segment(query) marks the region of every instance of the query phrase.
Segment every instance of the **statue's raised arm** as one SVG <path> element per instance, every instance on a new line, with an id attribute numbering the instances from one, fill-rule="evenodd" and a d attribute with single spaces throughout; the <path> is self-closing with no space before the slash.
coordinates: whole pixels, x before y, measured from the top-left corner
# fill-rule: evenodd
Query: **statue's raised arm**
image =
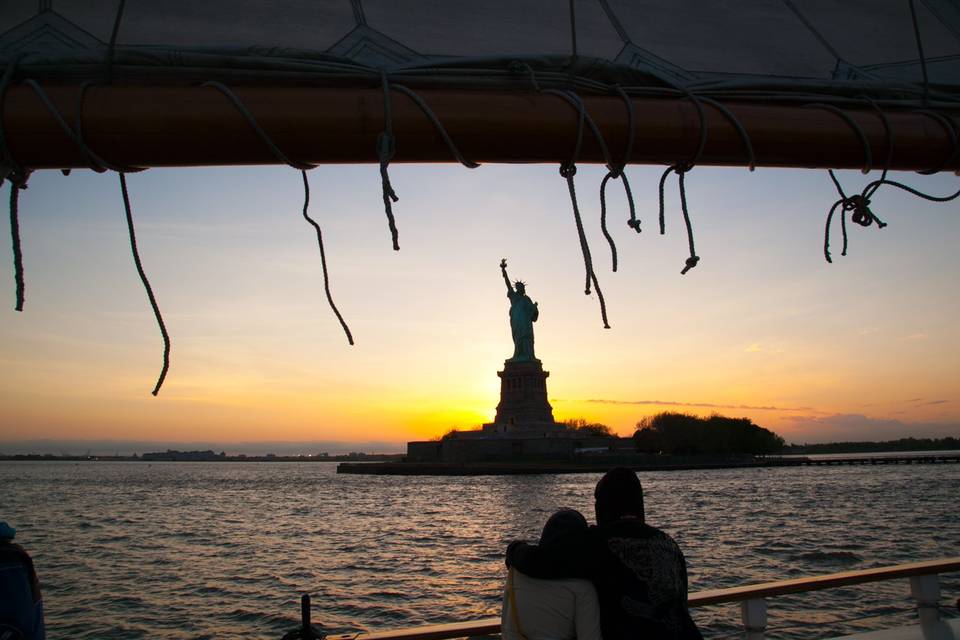
<path id="1" fill-rule="evenodd" d="M 513 293 L 514 291 L 513 287 L 510 281 L 506 270 L 507 264 L 506 259 L 502 259 L 500 264 L 502 275 L 506 284 L 509 293 Z"/>

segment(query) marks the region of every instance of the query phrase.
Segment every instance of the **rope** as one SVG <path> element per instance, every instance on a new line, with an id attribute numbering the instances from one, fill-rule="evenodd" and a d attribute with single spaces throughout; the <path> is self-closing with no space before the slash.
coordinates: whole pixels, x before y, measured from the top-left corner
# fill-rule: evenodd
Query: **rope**
<path id="1" fill-rule="evenodd" d="M 951 141 L 953 148 L 953 152 L 944 161 L 940 166 L 931 169 L 916 171 L 922 175 L 931 175 L 940 172 L 944 167 L 955 159 L 960 152 L 960 145 L 958 145 L 958 133 L 954 124 L 950 119 L 935 111 L 927 109 L 919 109 L 914 112 L 930 117 L 943 127 Z"/>
<path id="2" fill-rule="evenodd" d="M 748 170 L 752 172 L 755 170 L 756 161 L 753 146 L 750 138 L 742 124 L 736 116 L 726 107 L 717 101 L 707 97 L 699 96 L 698 99 L 712 106 L 727 118 L 727 119 L 737 131 L 744 145 L 748 160 Z"/>
<path id="3" fill-rule="evenodd" d="M 920 33 L 914 0 L 908 0 L 912 20 L 912 24 L 920 59 L 923 81 L 923 105 L 926 107 L 929 103 L 929 84 L 926 60 L 924 53 L 921 35 Z"/>
<path id="4" fill-rule="evenodd" d="M 114 22 L 108 47 L 106 64 L 107 72 L 107 80 L 108 84 L 112 84 L 114 79 L 113 69 L 115 56 L 115 50 L 120 26 L 124 11 L 126 0 L 120 0 Z"/>
<path id="5" fill-rule="evenodd" d="M 600 193 L 600 218 L 601 230 L 610 248 L 612 264 L 612 271 L 616 273 L 618 264 L 617 249 L 615 243 L 608 230 L 606 223 L 606 207 L 605 190 L 607 183 L 612 178 L 612 172 L 608 172 L 601 182 Z"/>
<path id="6" fill-rule="evenodd" d="M 679 189 L 681 200 L 681 207 L 687 231 L 690 256 L 685 262 L 685 267 L 681 270 L 681 275 L 685 275 L 689 270 L 697 266 L 700 259 L 696 254 L 695 249 L 693 232 L 687 205 L 684 181 L 685 173 L 690 169 L 684 168 L 678 171 L 678 177 Z"/>
<path id="7" fill-rule="evenodd" d="M 70 127 L 61 113 L 42 87 L 35 81 L 31 79 L 25 79 L 24 84 L 31 88 L 46 109 L 54 119 L 68 138 L 75 144 L 91 170 L 101 173 L 109 169 L 118 172 L 132 173 L 142 171 L 146 168 L 115 165 L 105 160 L 92 150 L 85 142 L 82 132 L 82 115 L 83 103 L 86 91 L 92 84 L 88 82 L 81 85 L 78 101 L 76 126 L 76 130 Z"/>
<path id="8" fill-rule="evenodd" d="M 678 176 L 678 183 L 681 200 L 681 208 L 687 232 L 690 255 L 685 261 L 685 265 L 680 274 L 684 275 L 699 264 L 700 257 L 696 255 L 693 229 L 689 214 L 685 190 L 684 175 L 693 168 L 687 164 L 676 164 L 667 168 L 662 175 L 659 184 L 659 212 L 660 234 L 665 235 L 664 202 L 664 194 L 665 182 L 670 173 L 674 171 Z"/>
<path id="9" fill-rule="evenodd" d="M 575 108 L 578 116 L 575 147 L 569 161 L 562 163 L 559 169 L 560 175 L 566 180 L 570 197 L 585 269 L 585 295 L 590 295 L 592 286 L 597 292 L 604 328 L 610 328 L 607 315 L 605 300 L 593 267 L 592 258 L 584 229 L 577 199 L 574 178 L 577 170 L 576 165 L 582 147 L 584 124 L 589 125 L 608 167 L 611 165 L 610 155 L 602 133 L 588 113 L 582 100 L 574 92 L 549 89 L 541 90 L 534 71 L 530 65 L 524 62 L 512 61 L 508 67 L 511 72 L 526 71 L 534 90 L 538 92 L 559 97 Z M 612 240 L 606 232 L 605 223 L 605 210 L 602 206 L 601 219 L 601 227 L 612 244 Z"/>
<path id="10" fill-rule="evenodd" d="M 846 211 L 854 211 L 850 220 L 864 227 L 870 226 L 875 221 L 880 230 L 888 225 L 875 215 L 869 207 L 871 199 L 881 185 L 886 184 L 886 179 L 893 157 L 894 143 L 893 132 L 889 120 L 874 100 L 864 95 L 863 99 L 871 105 L 878 115 L 884 127 L 887 145 L 887 151 L 882 172 L 879 180 L 870 183 L 858 194 L 848 197 L 833 170 L 827 171 L 840 197 L 831 207 L 828 213 L 825 227 L 824 240 L 824 255 L 827 262 L 833 263 L 829 249 L 830 239 L 830 229 L 833 216 L 840 206 L 841 229 L 843 241 L 842 256 L 847 256 L 848 236 L 846 225 Z"/>
<path id="11" fill-rule="evenodd" d="M 540 93 L 542 90 L 537 79 L 536 74 L 532 67 L 526 62 L 513 60 L 508 65 L 508 70 L 514 73 L 527 72 L 529 81 L 535 92 Z"/>
<path id="12" fill-rule="evenodd" d="M 117 165 L 106 161 L 97 154 L 95 154 L 85 142 L 83 130 L 83 116 L 86 91 L 95 84 L 91 82 L 85 82 L 80 87 L 76 111 L 76 118 L 74 130 L 76 135 L 75 140 L 88 163 L 91 169 L 99 173 L 108 169 L 118 172 L 131 173 L 145 171 L 147 168 L 122 165 Z"/>
<path id="13" fill-rule="evenodd" d="M 393 84 L 391 88 L 411 98 L 414 102 L 429 119 L 455 159 L 464 166 L 470 169 L 478 168 L 480 165 L 465 158 L 452 140 L 439 119 L 427 103 L 414 91 L 403 85 Z"/>
<path id="14" fill-rule="evenodd" d="M 617 252 L 615 243 L 607 228 L 606 221 L 606 209 L 605 188 L 609 178 L 623 177 L 626 191 L 634 220 L 635 216 L 632 194 L 623 171 L 623 165 L 614 165 L 607 145 L 601 131 L 587 111 L 582 99 L 572 91 L 544 90 L 544 94 L 555 95 L 564 99 L 576 109 L 579 115 L 577 137 L 577 142 L 570 164 L 575 175 L 575 163 L 580 153 L 582 146 L 582 137 L 584 124 L 588 125 L 601 151 L 602 156 L 608 168 L 608 173 L 601 183 L 600 195 L 601 207 L 600 223 L 601 230 L 611 249 L 612 263 L 612 271 L 617 272 Z M 589 296 L 591 284 L 597 287 L 595 274 L 586 241 L 585 236 L 581 241 L 582 248 L 586 247 L 584 254 L 586 273 L 585 293 Z M 632 142 L 627 147 L 628 153 L 632 153 Z M 630 110 L 630 119 L 632 125 L 632 104 Z M 564 175 L 562 167 L 560 175 Z"/>
<path id="15" fill-rule="evenodd" d="M 0 153 L 2 153 L 2 160 L 4 165 L 9 168 L 9 173 L 15 174 L 20 173 L 24 173 L 19 165 L 14 158 L 8 147 L 4 125 L 5 118 L 6 94 L 11 82 L 20 58 L 22 54 L 18 55 L 6 65 L 3 75 L 0 79 Z M 6 177 L 5 175 L 0 178 Z"/>
<path id="16" fill-rule="evenodd" d="M 381 73 L 381 80 L 384 97 L 384 131 L 379 134 L 377 140 L 377 150 L 379 162 L 384 206 L 392 241 L 394 251 L 399 251 L 398 233 L 391 203 L 399 200 L 391 185 L 388 172 L 389 163 L 395 153 L 395 140 L 393 134 L 391 104 L 388 79 L 386 73 Z"/>
<path id="17" fill-rule="evenodd" d="M 294 161 L 287 157 L 275 144 L 269 135 L 260 126 L 254 117 L 235 93 L 227 87 L 221 83 L 216 81 L 207 81 L 200 86 L 215 88 L 228 98 L 258 136 L 268 147 L 275 156 L 283 163 L 302 171 L 315 168 L 318 165 Z"/>
<path id="18" fill-rule="evenodd" d="M 9 205 L 11 236 L 14 264 L 15 292 L 16 297 L 15 310 L 19 312 L 23 312 L 25 286 L 18 211 L 19 205 L 19 193 L 21 189 L 26 189 L 26 185 L 29 174 L 11 174 L 8 178 L 10 185 L 10 201 Z"/>
<path id="19" fill-rule="evenodd" d="M 316 231 L 320 254 L 326 298 L 330 307 L 340 323 L 346 335 L 350 345 L 354 345 L 354 340 L 351 332 L 342 315 L 333 301 L 329 283 L 329 278 L 321 229 L 317 222 L 310 217 L 308 213 L 310 194 L 306 171 L 314 168 L 319 165 L 294 161 L 281 151 L 240 99 L 227 86 L 215 81 L 211 81 L 202 85 L 215 88 L 225 95 L 237 109 L 258 136 L 267 146 L 278 160 L 300 171 L 303 179 L 304 199 L 302 214 L 305 220 L 314 227 Z"/>
<path id="20" fill-rule="evenodd" d="M 888 225 L 874 214 L 870 208 L 870 198 L 880 185 L 888 183 L 885 179 L 887 168 L 885 166 L 881 179 L 868 184 L 861 193 L 847 196 L 833 170 L 827 171 L 836 188 L 840 197 L 831 207 L 827 216 L 824 239 L 824 254 L 827 262 L 832 263 L 829 247 L 830 240 L 829 236 L 832 219 L 838 207 L 842 207 L 840 214 L 843 245 L 841 255 L 847 256 L 848 238 L 845 213 L 852 210 L 851 221 L 866 228 L 876 222 L 880 230 Z"/>
<path id="21" fill-rule="evenodd" d="M 881 175 L 880 180 L 885 180 L 893 158 L 894 144 L 893 131 L 888 118 L 873 99 L 864 95 L 864 98 L 875 110 L 882 122 L 885 132 L 887 144 L 887 153 Z M 879 185 L 870 190 L 865 189 L 863 193 L 864 197 L 869 198 L 874 194 Z"/>
<path id="22" fill-rule="evenodd" d="M 152 288 L 142 265 L 138 250 L 128 191 L 124 172 L 118 173 L 133 257 L 138 273 L 146 291 L 156 319 L 162 335 L 164 344 L 163 366 L 151 395 L 157 396 L 160 389 L 168 372 L 171 343 L 154 294 Z"/>
<path id="23" fill-rule="evenodd" d="M 587 282 L 584 293 L 589 296 L 591 281 L 596 291 L 601 310 L 602 321 L 605 329 L 610 329 L 607 314 L 605 300 L 595 273 L 593 269 L 589 246 L 585 235 L 576 195 L 574 180 L 576 169 L 575 165 L 562 165 L 559 172 L 566 180 L 571 200 L 576 225 L 587 274 Z"/>
<path id="24" fill-rule="evenodd" d="M 685 188 L 684 175 L 691 170 L 699 160 L 705 147 L 708 133 L 708 127 L 704 111 L 701 103 L 703 99 L 684 89 L 685 95 L 691 100 L 697 109 L 700 125 L 699 141 L 695 152 L 689 161 L 685 163 L 676 163 L 668 167 L 662 175 L 659 184 L 659 226 L 661 235 L 665 235 L 665 204 L 664 193 L 666 179 L 672 171 L 678 175 L 678 186 L 680 194 L 682 212 L 688 237 L 689 255 L 681 272 L 683 276 L 699 264 L 700 257 L 696 255 L 693 229 L 689 214 Z M 749 148 L 752 156 L 752 145 Z"/>
<path id="25" fill-rule="evenodd" d="M 835 49 L 825 37 L 807 18 L 794 4 L 791 0 L 782 0 L 783 4 L 791 11 L 831 55 L 839 62 L 843 59 L 839 52 Z"/>
<path id="26" fill-rule="evenodd" d="M 622 179 L 630 214 L 627 225 L 638 233 L 641 233 L 640 222 L 637 218 L 635 205 L 628 179 L 624 171 L 632 156 L 635 133 L 635 114 L 632 101 L 623 89 L 618 85 L 614 88 L 623 99 L 627 109 L 628 125 L 627 143 L 622 161 L 616 164 L 608 164 L 608 172 L 601 183 L 600 193 L 601 215 L 601 229 L 610 247 L 613 273 L 617 271 L 617 251 L 616 246 L 606 226 L 606 207 L 605 190 L 609 179 Z"/>
<path id="27" fill-rule="evenodd" d="M 847 197 L 834 173 L 830 169 L 829 174 L 841 196 L 832 206 L 828 213 L 825 230 L 824 249 L 825 258 L 828 263 L 832 263 L 831 255 L 829 249 L 829 237 L 832 218 L 838 207 L 842 207 L 841 216 L 844 246 L 841 255 L 846 255 L 847 243 L 847 237 L 843 212 L 854 211 L 850 220 L 866 228 L 875 221 L 880 229 L 888 225 L 878 218 L 869 208 L 870 200 L 867 194 L 873 194 L 880 186 L 887 185 L 900 189 L 925 200 L 933 202 L 947 202 L 960 198 L 960 190 L 945 196 L 937 196 L 929 194 L 899 182 L 890 180 L 883 177 L 868 184 L 864 189 L 862 193 Z"/>
<path id="28" fill-rule="evenodd" d="M 11 240 L 14 262 L 15 296 L 15 309 L 19 312 L 23 311 L 25 286 L 19 220 L 19 190 L 25 189 L 30 172 L 22 168 L 12 155 L 7 144 L 5 131 L 3 124 L 5 117 L 5 104 L 6 93 L 16 69 L 20 56 L 18 56 L 6 65 L 3 75 L 0 79 L 0 151 L 3 165 L 0 169 L 0 187 L 4 178 L 10 182 L 11 190 L 9 204 L 9 211 L 11 234 Z"/>
<path id="29" fill-rule="evenodd" d="M 960 190 L 947 196 L 936 196 L 925 193 L 901 183 L 890 180 L 879 180 L 867 186 L 872 186 L 877 183 L 884 185 L 889 185 L 898 188 L 923 199 L 934 202 L 946 202 L 954 200 L 960 197 Z"/>
<path id="30" fill-rule="evenodd" d="M 860 172 L 867 175 L 873 168 L 872 154 L 870 145 L 866 135 L 860 126 L 850 115 L 838 108 L 832 105 L 823 103 L 811 103 L 805 106 L 812 108 L 820 108 L 832 112 L 844 120 L 856 134 L 859 138 L 863 148 L 865 160 L 865 164 Z"/>
<path id="31" fill-rule="evenodd" d="M 585 273 L 585 295 L 590 295 L 592 285 L 597 293 L 604 328 L 610 328 L 607 316 L 605 301 L 594 270 L 588 241 L 585 234 L 576 194 L 574 179 L 577 170 L 576 165 L 582 146 L 584 123 L 588 122 L 605 158 L 609 159 L 609 153 L 599 129 L 589 116 L 582 101 L 577 95 L 570 92 L 545 89 L 544 93 L 561 97 L 575 108 L 578 113 L 578 122 L 575 147 L 569 161 L 560 165 L 559 173 L 566 180 L 584 263 Z"/>
<path id="32" fill-rule="evenodd" d="M 342 327 L 346 335 L 350 345 L 354 345 L 353 336 L 346 322 L 333 301 L 331 294 L 323 240 L 321 228 L 317 222 L 309 216 L 308 211 L 310 195 L 308 178 L 305 170 L 301 170 L 304 188 L 304 200 L 302 214 L 305 220 L 315 228 L 321 257 L 324 286 L 326 297 L 330 307 L 336 316 Z"/>
<path id="33" fill-rule="evenodd" d="M 578 58 L 577 36 L 575 4 L 575 0 L 569 0 L 569 11 L 571 35 L 571 66 L 575 63 Z"/>
<path id="34" fill-rule="evenodd" d="M 832 218 L 838 206 L 842 204 L 844 200 L 839 200 L 833 204 L 833 205 L 829 211 L 826 221 L 824 240 L 824 257 L 828 263 L 832 263 L 832 259 L 829 247 L 829 237 Z M 845 227 L 844 226 L 843 233 L 844 243 L 842 255 L 846 256 L 847 238 Z"/>

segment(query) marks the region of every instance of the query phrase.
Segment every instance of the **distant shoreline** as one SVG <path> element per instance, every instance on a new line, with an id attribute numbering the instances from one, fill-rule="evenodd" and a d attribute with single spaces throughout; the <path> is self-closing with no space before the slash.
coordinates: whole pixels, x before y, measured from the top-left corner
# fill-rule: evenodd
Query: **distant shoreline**
<path id="1" fill-rule="evenodd" d="M 0 461 L 77 461 L 187 462 L 403 462 L 405 453 L 375 453 L 353 452 L 342 454 L 283 455 L 268 453 L 261 455 L 242 454 L 228 455 L 223 452 L 217 453 L 212 450 L 194 451 L 167 450 L 167 451 L 125 455 L 59 454 L 42 453 L 5 454 L 0 450 Z M 771 456 L 785 456 L 839 454 L 864 454 L 929 453 L 960 450 L 960 438 L 947 437 L 943 438 L 906 438 L 888 441 L 839 442 L 815 444 L 786 445 L 780 453 Z M 700 455 L 722 455 L 704 453 Z"/>
<path id="2" fill-rule="evenodd" d="M 146 457 L 151 454 L 137 455 L 65 455 L 43 454 L 14 454 L 10 455 L 0 454 L 0 461 L 65 461 L 84 462 L 99 461 L 122 462 L 143 462 L 147 463 L 162 462 L 297 462 L 301 463 L 314 462 L 399 462 L 405 454 L 347 454 L 322 456 L 314 455 L 293 456 L 279 455 L 270 455 L 256 456 L 252 455 L 220 456 L 215 454 L 209 457 L 197 456 L 172 456 Z M 194 452 L 179 452 L 186 454 Z"/>

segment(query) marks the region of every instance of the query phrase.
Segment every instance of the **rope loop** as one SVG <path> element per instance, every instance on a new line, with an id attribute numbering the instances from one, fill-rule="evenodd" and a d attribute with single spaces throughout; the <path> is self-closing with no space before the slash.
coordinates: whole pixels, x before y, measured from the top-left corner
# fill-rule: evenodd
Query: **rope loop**
<path id="1" fill-rule="evenodd" d="M 391 88 L 409 97 L 427 117 L 443 140 L 455 160 L 467 168 L 472 169 L 478 168 L 481 165 L 465 158 L 451 138 L 435 113 L 423 98 L 406 86 L 395 84 Z M 396 144 L 391 134 L 391 144 Z M 391 150 L 390 156 L 392 159 L 393 150 Z"/>
<path id="2" fill-rule="evenodd" d="M 868 139 L 862 127 L 846 112 L 830 104 L 822 103 L 808 103 L 806 107 L 827 110 L 841 118 L 851 129 L 857 136 L 862 146 L 864 154 L 864 165 L 861 169 L 861 174 L 868 174 L 873 168 L 872 150 Z"/>
<path id="3" fill-rule="evenodd" d="M 512 73 L 527 73 L 531 85 L 535 92 L 540 93 L 542 89 L 536 77 L 536 74 L 531 65 L 523 61 L 515 60 L 508 63 L 508 70 Z"/>
<path id="4" fill-rule="evenodd" d="M 680 274 L 684 275 L 699 264 L 700 257 L 696 255 L 693 229 L 688 209 L 685 186 L 685 175 L 694 168 L 692 163 L 678 162 L 668 167 L 662 175 L 659 184 L 659 214 L 660 234 L 665 235 L 665 210 L 664 193 L 666 180 L 671 172 L 676 173 L 678 177 L 678 186 L 681 203 L 681 209 L 687 233 L 689 250 L 689 258 L 685 261 L 685 265 Z"/>
<path id="5" fill-rule="evenodd" d="M 637 233 L 641 232 L 640 222 L 636 215 L 636 208 L 631 189 L 625 171 L 626 167 L 632 156 L 636 128 L 634 107 L 629 96 L 620 85 L 615 85 L 614 89 L 623 100 L 626 107 L 628 120 L 627 142 L 621 162 L 608 165 L 608 175 L 601 184 L 601 212 L 602 228 L 610 246 L 614 265 L 613 271 L 616 271 L 616 247 L 606 230 L 605 221 L 605 188 L 608 178 L 617 179 L 622 179 L 623 184 L 628 203 L 629 215 L 627 226 Z"/>
<path id="6" fill-rule="evenodd" d="M 880 229 L 888 225 L 875 216 L 869 207 L 870 199 L 862 195 L 858 194 L 852 196 L 842 204 L 845 211 L 854 211 L 850 219 L 855 223 L 864 227 L 870 227 L 875 221 Z"/>
<path id="7" fill-rule="evenodd" d="M 953 150 L 949 156 L 939 165 L 929 169 L 916 171 L 919 175 L 932 175 L 941 171 L 960 154 L 960 137 L 956 128 L 952 120 L 937 112 L 930 109 L 919 109 L 914 112 L 923 115 L 924 115 L 936 121 L 944 130 L 950 140 Z"/>
<path id="8" fill-rule="evenodd" d="M 257 121 L 253 115 L 247 108 L 241 99 L 227 86 L 217 81 L 209 81 L 200 86 L 215 88 L 227 97 L 241 115 L 278 160 L 287 165 L 300 170 L 314 169 L 317 165 L 293 160 L 283 153 Z"/>

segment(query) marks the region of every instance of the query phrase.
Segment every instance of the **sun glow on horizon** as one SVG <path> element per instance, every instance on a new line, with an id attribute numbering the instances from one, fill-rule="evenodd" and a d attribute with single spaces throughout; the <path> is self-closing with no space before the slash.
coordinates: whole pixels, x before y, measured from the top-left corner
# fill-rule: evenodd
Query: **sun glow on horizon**
<path id="1" fill-rule="evenodd" d="M 793 441 L 960 434 L 960 336 L 951 323 L 960 313 L 953 253 L 960 227 L 955 209 L 878 193 L 877 206 L 894 213 L 883 234 L 851 230 L 851 256 L 823 264 L 821 209 L 830 188 L 816 172 L 701 170 L 688 187 L 702 265 L 684 277 L 677 275 L 687 246 L 682 221 L 671 213 L 666 237 L 659 237 L 648 214 L 640 236 L 611 221 L 621 266 L 610 274 L 608 249 L 597 227 L 593 188 L 603 175 L 598 167 L 585 167 L 577 176 L 583 212 L 613 329 L 601 329 L 596 297 L 583 295 L 583 267 L 567 194 L 550 168 L 489 166 L 468 175 L 453 167 L 397 167 L 393 180 L 405 186 L 397 211 L 402 251 L 391 252 L 371 167 L 329 167 L 311 174 L 317 218 L 323 227 L 332 294 L 357 340 L 351 348 L 325 302 L 315 235 L 301 220 L 297 174 L 275 168 L 156 170 L 129 178 L 141 255 L 173 340 L 170 374 L 158 398 L 148 395 L 159 369 L 161 344 L 146 298 L 134 272 L 114 182 L 80 171 L 68 177 L 38 172 L 20 203 L 27 287 L 26 311 L 0 310 L 0 440 L 111 438 L 183 441 L 392 441 L 426 439 L 492 421 L 500 394 L 497 373 L 511 349 L 508 303 L 497 263 L 507 256 L 512 279 L 524 280 L 540 309 L 535 351 L 550 374 L 548 390 L 556 419 L 586 418 L 629 436 L 640 418 L 665 410 L 747 417 Z M 639 212 L 656 211 L 655 170 L 632 169 Z M 11 256 L 0 257 L 0 300 L 13 300 Z M 776 207 L 782 215 L 758 217 L 739 205 L 749 192 L 754 212 Z M 610 220 L 626 214 L 621 193 L 608 201 Z M 949 181 L 939 176 L 930 189 L 944 191 Z"/>

